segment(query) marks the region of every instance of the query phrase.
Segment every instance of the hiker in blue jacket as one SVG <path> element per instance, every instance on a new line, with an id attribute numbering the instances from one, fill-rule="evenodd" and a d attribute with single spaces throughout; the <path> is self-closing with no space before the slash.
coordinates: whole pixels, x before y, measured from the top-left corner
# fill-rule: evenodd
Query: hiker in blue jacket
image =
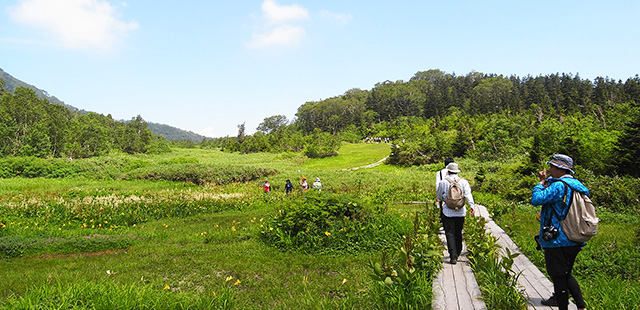
<path id="1" fill-rule="evenodd" d="M 531 203 L 536 206 L 541 205 L 539 238 L 540 246 L 544 251 L 545 261 L 547 272 L 551 278 L 554 286 L 554 294 L 548 299 L 541 300 L 543 305 L 553 306 L 557 305 L 560 310 L 568 309 L 568 296 L 570 291 L 578 309 L 585 309 L 586 307 L 578 282 L 572 275 L 572 269 L 577 255 L 585 244 L 584 242 L 576 242 L 568 239 L 561 227 L 560 220 L 565 218 L 568 210 L 572 193 L 575 190 L 588 195 L 589 191 L 581 182 L 573 177 L 573 159 L 566 155 L 555 153 L 547 163 L 550 168 L 539 172 L 540 181 L 533 189 Z M 562 201 L 565 194 L 565 184 L 560 179 L 568 184 L 566 199 L 566 204 Z"/>

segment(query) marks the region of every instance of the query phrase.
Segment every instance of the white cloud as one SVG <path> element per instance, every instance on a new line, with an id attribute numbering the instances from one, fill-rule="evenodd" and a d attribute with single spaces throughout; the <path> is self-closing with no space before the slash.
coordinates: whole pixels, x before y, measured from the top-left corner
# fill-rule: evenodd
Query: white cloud
<path id="1" fill-rule="evenodd" d="M 258 29 L 253 32 L 251 41 L 245 45 L 249 48 L 265 48 L 281 46 L 293 46 L 299 44 L 306 34 L 305 30 L 302 26 L 294 24 L 297 21 L 304 20 L 309 18 L 308 10 L 296 4 L 288 5 L 277 5 L 274 0 L 264 0 L 262 7 L 264 20 Z"/>
<path id="2" fill-rule="evenodd" d="M 295 4 L 289 5 L 277 5 L 274 0 L 265 0 L 262 5 L 262 9 L 267 20 L 272 23 L 281 23 L 285 22 L 289 20 L 296 20 L 307 19 L 309 16 L 307 9 Z"/>
<path id="3" fill-rule="evenodd" d="M 260 48 L 274 46 L 286 46 L 297 45 L 304 36 L 305 36 L 306 32 L 303 27 L 288 25 L 282 25 L 277 27 L 276 27 L 265 33 L 253 34 L 252 36 L 252 40 L 247 46 L 251 48 Z"/>
<path id="4" fill-rule="evenodd" d="M 352 20 L 352 18 L 351 14 L 338 13 L 334 13 L 327 10 L 323 10 L 320 12 L 320 16 L 326 19 L 332 20 L 337 22 L 341 24 L 346 24 Z"/>
<path id="5" fill-rule="evenodd" d="M 17 6 L 7 9 L 14 22 L 45 31 L 67 48 L 80 49 L 110 49 L 123 37 L 133 30 L 138 29 L 138 24 L 134 21 L 128 22 L 120 21 L 114 8 L 109 2 L 100 0 L 21 0 Z"/>

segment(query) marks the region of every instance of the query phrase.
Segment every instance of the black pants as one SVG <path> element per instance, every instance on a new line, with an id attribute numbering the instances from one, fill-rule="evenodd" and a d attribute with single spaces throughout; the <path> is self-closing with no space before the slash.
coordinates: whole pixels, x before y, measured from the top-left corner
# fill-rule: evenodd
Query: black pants
<path id="1" fill-rule="evenodd" d="M 582 295 L 580 287 L 577 281 L 571 274 L 574 263 L 578 253 L 581 251 L 581 245 L 568 247 L 549 248 L 544 249 L 546 267 L 554 285 L 554 294 L 558 304 L 559 310 L 563 310 L 568 309 L 568 298 L 570 293 L 576 304 L 577 308 L 587 308 Z"/>
<path id="2" fill-rule="evenodd" d="M 445 233 L 447 244 L 447 248 L 451 259 L 457 259 L 460 254 L 462 250 L 462 231 L 465 219 L 464 217 L 449 217 L 442 215 L 442 221 Z"/>

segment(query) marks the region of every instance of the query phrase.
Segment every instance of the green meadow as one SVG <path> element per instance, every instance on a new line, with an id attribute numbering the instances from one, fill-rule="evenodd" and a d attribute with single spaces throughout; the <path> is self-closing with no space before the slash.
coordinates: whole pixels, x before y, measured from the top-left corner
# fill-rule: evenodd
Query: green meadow
<path id="1" fill-rule="evenodd" d="M 391 153 L 387 144 L 343 144 L 336 157 L 309 159 L 297 153 L 261 153 L 245 155 L 200 149 L 178 149 L 159 155 L 111 155 L 67 162 L 37 161 L 22 166 L 27 171 L 50 171 L 49 164 L 65 171 L 64 177 L 21 177 L 0 179 L 0 307 L 8 309 L 425 309 L 431 308 L 431 278 L 438 271 L 442 246 L 435 233 L 439 226 L 433 204 L 435 172 L 443 167 L 435 164 L 404 168 L 382 165 L 371 168 L 349 169 L 373 164 Z M 578 258 L 576 271 L 590 309 L 637 309 L 640 286 L 637 217 L 603 212 L 602 231 Z M 541 254 L 530 247 L 537 227 L 535 208 L 501 199 L 496 193 L 476 192 L 476 203 L 485 204 L 537 265 L 544 270 Z M 502 288 L 492 288 L 489 280 L 482 293 L 496 291 L 494 310 L 512 302 L 522 306 L 522 298 Z M 462 175 L 474 185 L 479 163 L 461 160 Z M 324 190 L 303 192 L 297 182 L 304 176 L 311 182 L 319 176 Z M 291 195 L 284 194 L 284 183 L 289 178 L 296 187 Z M 274 189 L 268 197 L 261 188 L 267 178 Z M 486 278 L 501 272 L 488 269 Z M 483 235 L 477 228 L 473 234 Z"/>

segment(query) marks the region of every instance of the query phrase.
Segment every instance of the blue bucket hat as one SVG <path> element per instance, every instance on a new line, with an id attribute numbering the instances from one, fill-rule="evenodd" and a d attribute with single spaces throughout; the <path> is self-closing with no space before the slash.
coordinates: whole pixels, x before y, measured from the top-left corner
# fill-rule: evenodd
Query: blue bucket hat
<path id="1" fill-rule="evenodd" d="M 552 165 L 558 168 L 570 171 L 572 174 L 575 173 L 573 169 L 573 159 L 570 157 L 566 155 L 562 154 L 556 154 L 551 157 L 551 159 L 546 163 Z"/>

